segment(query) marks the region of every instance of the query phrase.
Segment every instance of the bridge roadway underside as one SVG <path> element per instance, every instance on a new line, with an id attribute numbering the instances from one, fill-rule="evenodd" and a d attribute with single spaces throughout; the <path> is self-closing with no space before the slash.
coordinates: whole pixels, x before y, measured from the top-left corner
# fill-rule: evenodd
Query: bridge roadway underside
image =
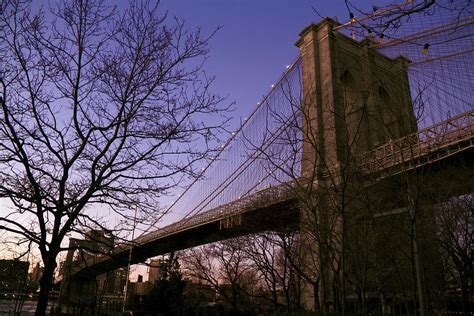
<path id="1" fill-rule="evenodd" d="M 142 245 L 133 246 L 131 263 L 134 264 L 144 262 L 149 258 L 161 255 L 218 241 L 254 233 L 266 231 L 284 231 L 297 229 L 299 225 L 300 213 L 295 200 L 288 200 L 281 202 L 271 204 L 261 208 L 256 208 L 240 213 L 241 222 L 226 228 L 222 227 L 220 218 L 209 222 L 162 237 Z M 126 266 L 128 261 L 129 254 L 129 250 L 127 249 L 106 260 L 100 262 L 91 267 L 79 271 L 75 276 L 79 278 L 90 278 L 112 270 Z"/>
<path id="2" fill-rule="evenodd" d="M 395 166 L 392 170 L 386 169 L 372 174 L 368 177 L 373 179 L 369 181 L 373 186 L 373 191 L 382 190 L 386 190 L 389 186 L 395 195 L 405 193 L 407 182 L 411 182 L 412 188 L 418 186 L 417 190 L 422 194 L 421 197 L 428 204 L 438 203 L 452 197 L 460 196 L 474 193 L 474 148 L 473 139 L 470 138 L 471 145 L 464 150 L 440 160 L 436 160 L 436 157 L 423 157 L 425 161 L 414 161 Z M 406 172 L 399 172 L 402 168 Z M 411 166 L 416 165 L 416 167 Z"/>

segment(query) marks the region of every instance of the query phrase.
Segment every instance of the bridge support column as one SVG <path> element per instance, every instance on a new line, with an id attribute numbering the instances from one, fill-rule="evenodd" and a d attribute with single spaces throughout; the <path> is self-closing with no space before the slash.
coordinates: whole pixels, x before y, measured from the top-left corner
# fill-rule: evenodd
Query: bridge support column
<path id="1" fill-rule="evenodd" d="M 300 51 L 302 63 L 303 98 L 302 103 L 303 125 L 303 154 L 302 163 L 303 174 L 312 173 L 315 167 L 327 169 L 346 163 L 349 158 L 361 154 L 393 139 L 407 135 L 417 131 L 417 126 L 412 104 L 407 71 L 408 60 L 402 56 L 392 59 L 380 54 L 372 47 L 373 43 L 369 39 L 358 42 L 336 31 L 339 23 L 327 18 L 317 25 L 311 24 L 300 33 L 300 39 L 296 44 Z"/>
<path id="2" fill-rule="evenodd" d="M 69 249 L 65 260 L 61 269 L 62 277 L 60 290 L 59 307 L 62 313 L 69 315 L 75 315 L 78 313 L 81 315 L 93 315 L 99 291 L 102 290 L 106 283 L 107 275 L 101 275 L 96 278 L 96 274 L 84 272 L 80 274 L 75 273 L 79 269 L 95 264 L 97 260 L 97 253 L 108 253 L 113 246 L 113 237 L 110 237 L 107 232 L 99 230 L 92 230 L 87 233 L 85 240 L 71 238 L 69 241 Z"/>
<path id="3" fill-rule="evenodd" d="M 326 19 L 316 25 L 312 24 L 300 33 L 300 38 L 296 45 L 300 49 L 302 68 L 302 119 L 303 147 L 301 167 L 303 181 L 308 189 L 304 195 L 309 200 L 301 202 L 303 212 L 301 230 L 303 252 L 308 261 L 306 263 L 308 275 L 313 275 L 318 294 L 307 290 L 305 301 L 307 308 L 315 309 L 318 303 L 325 314 L 334 302 L 344 300 L 345 295 L 344 278 L 345 225 L 351 206 L 348 202 L 357 195 L 360 188 L 357 177 L 357 160 L 358 156 L 386 142 L 416 132 L 417 126 L 412 104 L 407 72 L 408 60 L 402 57 L 391 59 L 379 53 L 372 48 L 373 42 L 366 40 L 358 42 L 337 31 L 338 23 L 330 19 Z"/>
<path id="4" fill-rule="evenodd" d="M 67 315 L 74 315 L 78 314 L 83 315 L 92 315 L 95 308 L 96 302 L 97 283 L 95 277 L 76 277 L 74 276 L 69 279 L 69 283 L 66 290 L 61 295 L 60 304 L 61 312 Z"/>

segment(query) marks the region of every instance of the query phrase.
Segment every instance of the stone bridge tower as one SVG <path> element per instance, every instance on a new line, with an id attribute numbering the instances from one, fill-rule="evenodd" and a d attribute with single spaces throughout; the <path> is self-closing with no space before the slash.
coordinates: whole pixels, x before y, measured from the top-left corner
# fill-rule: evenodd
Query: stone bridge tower
<path id="1" fill-rule="evenodd" d="M 402 56 L 392 59 L 381 54 L 371 47 L 375 43 L 368 38 L 359 42 L 337 31 L 338 23 L 327 18 L 317 25 L 311 24 L 300 33 L 300 39 L 296 44 L 300 51 L 302 61 L 303 99 L 303 130 L 305 142 L 303 149 L 303 174 L 310 172 L 316 159 L 316 166 L 336 166 L 354 157 L 388 141 L 415 132 L 417 128 L 411 98 L 407 70 L 408 60 Z"/>
<path id="2" fill-rule="evenodd" d="M 320 289 L 305 289 L 305 307 L 313 308 L 317 303 L 312 299 L 317 298 L 320 304 L 329 311 L 335 297 L 346 297 L 344 293 L 335 293 L 335 280 L 342 277 L 336 274 L 334 266 L 341 263 L 341 258 L 347 243 L 344 243 L 345 219 L 348 211 L 354 212 L 359 206 L 349 205 L 348 200 L 356 200 L 358 184 L 354 177 L 350 178 L 351 169 L 357 162 L 357 157 L 377 146 L 418 131 L 411 98 L 407 69 L 409 61 L 403 57 L 392 59 L 376 51 L 372 39 L 357 41 L 337 31 L 339 23 L 327 18 L 318 24 L 311 24 L 300 33 L 300 38 L 296 44 L 300 51 L 302 66 L 302 121 L 303 131 L 302 176 L 310 184 L 307 194 L 313 202 L 302 207 L 301 245 L 312 261 L 320 260 L 313 268 L 321 272 Z M 341 195 L 339 188 L 344 185 L 346 191 Z M 320 291 L 316 296 L 313 291 Z"/>

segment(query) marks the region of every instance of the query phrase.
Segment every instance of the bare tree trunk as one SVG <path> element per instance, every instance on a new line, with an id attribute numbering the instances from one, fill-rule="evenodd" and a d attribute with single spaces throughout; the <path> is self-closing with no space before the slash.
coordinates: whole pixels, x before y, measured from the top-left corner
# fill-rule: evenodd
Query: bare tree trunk
<path id="1" fill-rule="evenodd" d="M 415 288 L 418 300 L 419 307 L 421 316 L 425 316 L 423 285 L 422 282 L 422 275 L 419 250 L 418 247 L 418 240 L 416 226 L 416 218 L 414 200 L 409 190 L 408 195 L 410 213 L 409 211 L 411 227 L 412 251 L 414 264 L 414 268 L 415 276 L 414 274 L 415 282 Z M 416 300 L 414 300 L 415 304 L 414 309 L 415 307 L 414 313 L 416 316 Z"/>
<path id="2" fill-rule="evenodd" d="M 53 287 L 53 283 L 54 273 L 57 265 L 56 262 L 56 256 L 53 254 L 48 254 L 48 256 L 43 258 L 45 266 L 44 265 L 44 270 L 43 274 L 40 279 L 39 284 L 40 282 L 40 288 L 37 305 L 35 313 L 36 316 L 41 316 L 46 315 L 47 308 L 49 296 L 49 294 Z"/>
<path id="3" fill-rule="evenodd" d="M 345 246 L 346 248 L 345 241 L 345 215 L 343 210 L 341 213 L 341 224 L 342 228 L 341 235 L 341 276 L 340 274 L 341 282 L 341 302 L 340 300 L 341 308 L 341 315 L 344 316 L 345 314 L 345 295 L 346 297 L 345 290 Z"/>

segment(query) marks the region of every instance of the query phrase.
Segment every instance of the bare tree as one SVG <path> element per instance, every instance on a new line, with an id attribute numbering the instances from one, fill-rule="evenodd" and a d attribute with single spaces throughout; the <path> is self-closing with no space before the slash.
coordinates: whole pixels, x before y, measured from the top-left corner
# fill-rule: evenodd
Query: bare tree
<path id="1" fill-rule="evenodd" d="M 472 14 L 472 5 L 471 0 L 450 1 L 420 0 L 409 0 L 397 2 L 392 2 L 380 3 L 374 2 L 370 8 L 364 9 L 358 4 L 351 0 L 344 0 L 348 13 L 349 23 L 357 28 L 356 32 L 360 35 L 366 36 L 371 34 L 379 37 L 386 38 L 397 37 L 396 32 L 404 28 L 409 23 L 413 16 L 420 15 L 426 17 L 432 16 L 441 12 L 452 12 L 454 17 L 459 21 L 465 16 Z"/>
<path id="2" fill-rule="evenodd" d="M 185 271 L 185 275 L 210 285 L 231 307 L 233 311 L 246 310 L 250 307 L 248 305 L 256 280 L 256 276 L 255 271 L 244 250 L 243 238 L 236 238 L 195 248 L 189 249 L 181 258 L 183 261 L 183 268 Z"/>
<path id="3" fill-rule="evenodd" d="M 23 247 L 20 246 L 14 241 L 9 238 L 4 239 L 3 235 L 0 239 L 0 244 L 2 248 L 2 256 L 0 259 L 0 294 L 5 295 L 4 299 L 6 299 L 5 304 L 13 313 L 13 315 L 20 315 L 24 304 L 29 299 L 31 299 L 31 293 L 37 289 L 37 286 L 32 278 L 33 275 L 29 274 L 30 262 L 34 260 L 31 250 L 31 242 Z"/>
<path id="4" fill-rule="evenodd" d="M 261 283 L 269 294 L 266 298 L 271 302 L 275 310 L 277 311 L 283 308 L 288 312 L 297 311 L 301 309 L 301 284 L 300 276 L 294 266 L 298 264 L 298 233 L 293 231 L 273 233 L 269 232 L 254 235 L 250 235 L 244 238 L 243 248 L 247 255 L 248 259 L 256 269 Z"/>
<path id="5" fill-rule="evenodd" d="M 159 14 L 158 4 L 131 1 L 126 10 L 119 11 L 102 1 L 75 0 L 55 3 L 49 12 L 35 11 L 26 0 L 1 1 L 0 27 L 3 33 L 0 49 L 1 59 L 0 140 L 0 197 L 9 201 L 13 206 L 1 213 L 0 228 L 33 243 L 38 247 L 44 266 L 36 315 L 44 315 L 52 284 L 57 255 L 63 250 L 62 244 L 69 233 L 80 230 L 81 225 L 104 226 L 106 212 L 121 217 L 117 222 L 130 219 L 130 209 L 139 208 L 142 215 L 159 213 L 157 199 L 183 180 L 183 175 L 193 175 L 194 163 L 208 157 L 215 131 L 221 128 L 225 118 L 206 120 L 207 115 L 218 116 L 224 108 L 220 98 L 209 91 L 212 80 L 203 74 L 203 61 L 206 56 L 209 37 L 187 29 L 182 21 Z"/>
<path id="6" fill-rule="evenodd" d="M 298 200 L 302 215 L 300 227 L 302 248 L 299 267 L 302 277 L 314 288 L 313 303 L 308 296 L 306 302 L 325 315 L 333 309 L 344 315 L 348 293 L 348 282 L 361 298 L 362 311 L 369 304 L 366 298 L 368 292 L 386 282 L 382 272 L 386 267 L 376 263 L 379 254 L 374 241 L 382 225 L 375 227 L 374 218 L 384 213 L 407 205 L 410 198 L 405 180 L 412 181 L 413 214 L 408 234 L 413 242 L 403 244 L 403 250 L 407 250 L 409 266 L 414 270 L 416 258 L 415 242 L 414 223 L 418 218 L 418 189 L 423 182 L 411 176 L 403 177 L 401 183 L 396 179 L 389 185 L 376 176 L 372 178 L 361 165 L 368 159 L 366 153 L 377 147 L 416 132 L 417 127 L 406 73 L 407 59 L 395 57 L 391 62 L 372 48 L 370 40 L 358 43 L 336 32 L 337 23 L 328 20 L 307 28 L 298 45 L 302 51 L 302 95 L 295 92 L 293 79 L 285 77 L 276 88 L 280 98 L 274 97 L 268 102 L 269 120 L 277 121 L 284 131 L 270 147 L 248 140 L 264 157 L 269 170 L 277 170 L 275 180 L 283 182 Z M 375 58 L 385 64 L 376 69 L 369 66 Z M 402 194 L 394 197 L 394 182 Z M 331 67 L 326 65 L 325 55 L 330 55 Z M 281 111 L 287 107 L 293 107 L 291 114 Z M 415 287 L 411 293 L 416 293 L 420 285 L 412 283 Z M 418 274 L 409 280 L 418 280 Z M 380 275 L 377 281 L 373 275 Z M 269 128 L 267 135 L 273 134 Z"/>
<path id="7" fill-rule="evenodd" d="M 472 238 L 474 219 L 474 204 L 472 195 L 467 195 L 452 199 L 439 205 L 436 218 L 439 228 L 439 236 L 447 286 L 447 292 L 452 291 L 457 289 L 461 289 L 462 304 L 462 308 L 464 315 L 468 315 L 470 311 L 469 308 L 472 304 L 472 300 L 469 295 L 473 293 L 474 275 L 474 271 L 472 263 L 473 257 L 473 242 Z"/>

